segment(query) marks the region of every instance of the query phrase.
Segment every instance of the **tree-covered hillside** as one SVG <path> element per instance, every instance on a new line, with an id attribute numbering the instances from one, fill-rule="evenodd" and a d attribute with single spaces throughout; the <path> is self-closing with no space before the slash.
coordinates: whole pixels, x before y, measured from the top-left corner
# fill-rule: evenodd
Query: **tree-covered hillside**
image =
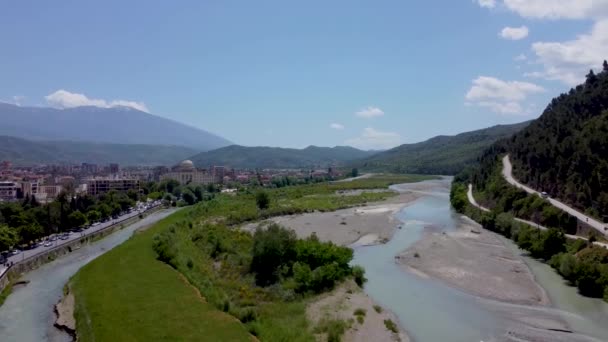
<path id="1" fill-rule="evenodd" d="M 0 160 L 9 160 L 18 165 L 29 165 L 41 163 L 80 163 L 84 162 L 101 164 L 116 163 L 124 165 L 172 165 L 198 152 L 194 149 L 178 146 L 144 145 L 99 143 L 64 141 L 48 141 L 40 142 L 5 136 L 0 136 Z"/>
<path id="2" fill-rule="evenodd" d="M 583 211 L 599 217 L 608 215 L 608 63 L 604 63 L 604 71 L 598 74 L 589 72 L 586 82 L 552 100 L 539 119 L 535 120 L 526 128 L 511 138 L 496 144 L 485 152 L 478 169 L 471 176 L 478 189 L 483 189 L 498 160 L 497 155 L 509 152 L 513 164 L 515 177 L 534 188 L 543 191 Z"/>
<path id="3" fill-rule="evenodd" d="M 527 126 L 529 122 L 508 125 L 500 125 L 475 131 L 463 133 L 455 136 L 438 136 L 423 142 L 414 144 L 405 144 L 384 152 L 379 153 L 359 162 L 357 166 L 364 170 L 371 171 L 387 171 L 399 173 L 438 174 L 450 175 L 460 172 L 467 166 L 475 163 L 481 152 L 498 140 L 512 135 Z"/>
<path id="4" fill-rule="evenodd" d="M 201 153 L 190 158 L 198 167 L 207 167 L 211 165 L 223 165 L 236 168 L 270 168 L 279 169 L 298 168 L 342 166 L 347 162 L 366 157 L 372 154 L 373 152 L 359 150 L 348 146 L 337 146 L 332 148 L 311 146 L 303 149 L 296 149 L 272 147 L 248 147 L 236 145 L 226 147 Z"/>

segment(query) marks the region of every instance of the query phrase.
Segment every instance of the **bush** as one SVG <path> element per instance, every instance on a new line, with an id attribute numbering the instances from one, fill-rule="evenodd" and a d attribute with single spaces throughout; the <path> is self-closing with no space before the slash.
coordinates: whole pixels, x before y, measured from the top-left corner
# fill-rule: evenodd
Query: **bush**
<path id="1" fill-rule="evenodd" d="M 356 316 L 365 316 L 366 314 L 366 310 L 362 308 L 359 308 L 355 310 L 353 314 Z"/>
<path id="2" fill-rule="evenodd" d="M 352 268 L 352 273 L 355 281 L 359 287 L 363 287 L 364 283 L 368 280 L 365 276 L 365 269 L 362 267 L 357 265 Z"/>
<path id="3" fill-rule="evenodd" d="M 348 327 L 348 325 L 345 321 L 341 320 L 331 319 L 322 319 L 314 330 L 315 333 L 327 333 L 327 342 L 337 342 L 341 341 L 342 336 Z"/>
<path id="4" fill-rule="evenodd" d="M 265 191 L 261 191 L 256 194 L 256 203 L 257 207 L 261 210 L 268 209 L 269 207 L 270 202 L 270 198 L 268 194 Z"/>
<path id="5" fill-rule="evenodd" d="M 385 319 L 384 322 L 386 328 L 390 331 L 394 333 L 398 333 L 398 328 L 396 324 L 390 319 Z"/>
<path id="6" fill-rule="evenodd" d="M 276 224 L 270 224 L 267 228 L 259 227 L 256 230 L 253 237 L 253 247 L 251 269 L 256 275 L 256 283 L 263 286 L 270 285 L 278 280 L 278 269 L 284 265 L 291 267 L 296 257 L 296 252 L 295 248 L 297 239 L 295 233 Z"/>
<path id="7" fill-rule="evenodd" d="M 177 253 L 173 239 L 173 235 L 169 232 L 165 232 L 156 235 L 153 240 L 153 248 L 157 255 L 157 259 L 168 264 L 173 267 L 177 269 L 178 266 L 176 258 L 177 258 Z"/>
<path id="8" fill-rule="evenodd" d="M 378 305 L 374 305 L 373 307 L 374 309 L 377 313 L 381 313 L 383 311 L 382 307 Z"/>

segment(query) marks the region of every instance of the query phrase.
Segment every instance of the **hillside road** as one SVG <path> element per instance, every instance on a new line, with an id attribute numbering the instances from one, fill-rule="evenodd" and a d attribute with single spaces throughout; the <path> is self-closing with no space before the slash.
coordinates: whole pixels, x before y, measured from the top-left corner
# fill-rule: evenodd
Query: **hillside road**
<path id="1" fill-rule="evenodd" d="M 603 223 L 594 219 L 559 201 L 552 198 L 547 198 L 548 201 L 554 206 L 578 218 L 580 221 L 585 222 L 602 234 L 606 235 L 608 233 L 605 229 L 608 224 Z M 503 168 L 502 172 L 503 176 L 508 183 L 526 191 L 531 194 L 541 195 L 539 192 L 529 187 L 518 182 L 512 175 L 512 165 L 509 158 L 509 154 L 502 158 Z"/>

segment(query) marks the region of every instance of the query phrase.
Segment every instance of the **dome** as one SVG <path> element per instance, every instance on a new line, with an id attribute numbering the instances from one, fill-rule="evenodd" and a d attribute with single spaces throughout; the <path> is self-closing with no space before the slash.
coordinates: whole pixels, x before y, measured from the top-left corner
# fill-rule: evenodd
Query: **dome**
<path id="1" fill-rule="evenodd" d="M 182 170 L 192 170 L 194 169 L 194 165 L 192 161 L 190 160 L 183 160 L 178 166 L 179 169 Z"/>

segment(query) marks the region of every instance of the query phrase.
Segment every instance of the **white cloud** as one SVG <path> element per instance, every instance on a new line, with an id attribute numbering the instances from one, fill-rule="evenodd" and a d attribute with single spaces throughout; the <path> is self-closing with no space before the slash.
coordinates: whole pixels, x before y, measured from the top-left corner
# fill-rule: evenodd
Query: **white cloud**
<path id="1" fill-rule="evenodd" d="M 539 77 L 550 80 L 557 80 L 571 86 L 575 85 L 584 81 L 584 76 L 588 73 L 589 69 L 595 69 L 600 67 L 602 62 L 608 55 L 608 19 L 596 21 L 590 33 L 578 36 L 576 39 L 562 42 L 537 42 L 532 45 L 532 49 L 537 57 L 537 62 L 541 64 L 544 70 L 530 73 L 527 76 L 534 77 Z"/>
<path id="2" fill-rule="evenodd" d="M 337 130 L 343 130 L 345 128 L 344 125 L 337 123 L 332 123 L 331 125 L 330 123 L 330 128 Z"/>
<path id="3" fill-rule="evenodd" d="M 473 1 L 478 3 L 479 5 L 479 6 L 487 8 L 494 8 L 496 5 L 496 1 L 494 0 L 473 0 Z"/>
<path id="4" fill-rule="evenodd" d="M 379 117 L 384 115 L 384 112 L 379 108 L 371 106 L 368 107 L 363 109 L 355 113 L 356 116 L 363 118 L 372 118 Z"/>
<path id="5" fill-rule="evenodd" d="M 129 107 L 146 112 L 150 112 L 146 106 L 145 103 L 125 100 L 116 100 L 108 101 L 101 99 L 91 99 L 84 95 L 85 94 L 72 93 L 62 89 L 46 96 L 45 98 L 49 105 L 59 108 L 72 108 L 82 106 L 92 106 L 104 108 L 108 108 L 120 106 Z"/>
<path id="6" fill-rule="evenodd" d="M 550 19 L 579 19 L 605 17 L 608 13 L 608 0 L 503 0 L 505 7 L 525 18 Z"/>
<path id="7" fill-rule="evenodd" d="M 519 55 L 514 58 L 515 61 L 521 62 L 527 60 L 527 56 L 523 53 Z"/>
<path id="8" fill-rule="evenodd" d="M 401 140 L 401 136 L 397 133 L 393 132 L 388 132 L 380 131 L 370 127 L 365 128 L 360 136 L 352 139 L 347 140 L 345 143 L 352 146 L 362 149 L 386 149 L 394 147 L 400 144 Z"/>
<path id="9" fill-rule="evenodd" d="M 500 33 L 500 36 L 505 39 L 512 40 L 519 40 L 523 39 L 527 37 L 529 33 L 529 29 L 525 26 L 520 26 L 522 27 L 504 27 Z"/>
<path id="10" fill-rule="evenodd" d="M 532 94 L 544 92 L 544 88 L 532 83 L 516 81 L 504 81 L 496 78 L 484 76 L 481 76 L 472 81 L 473 84 L 465 97 L 468 105 L 476 105 L 481 107 L 488 108 L 497 113 L 504 114 L 525 114 L 523 109 L 522 102 L 526 100 Z"/>
<path id="11" fill-rule="evenodd" d="M 26 97 L 21 95 L 16 95 L 12 97 L 13 103 L 18 106 L 21 106 L 24 101 L 25 101 Z"/>

